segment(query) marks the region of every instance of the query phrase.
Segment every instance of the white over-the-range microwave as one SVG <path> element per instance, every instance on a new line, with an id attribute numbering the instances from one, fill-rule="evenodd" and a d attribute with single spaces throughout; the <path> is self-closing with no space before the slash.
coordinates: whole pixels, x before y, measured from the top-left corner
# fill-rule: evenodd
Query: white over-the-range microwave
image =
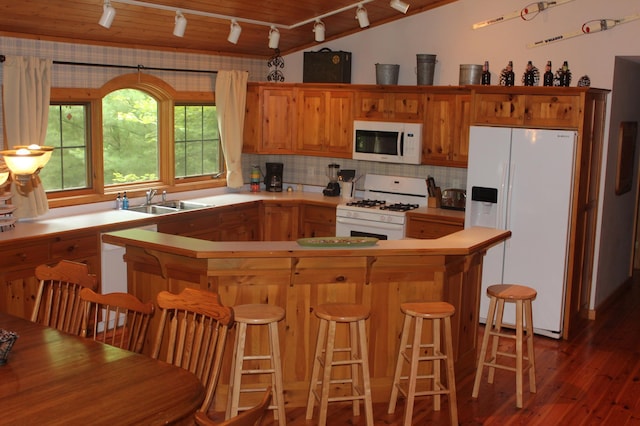
<path id="1" fill-rule="evenodd" d="M 422 147 L 422 123 L 385 122 L 375 121 L 366 121 L 354 120 L 354 128 L 353 159 L 405 164 L 420 164 Z"/>

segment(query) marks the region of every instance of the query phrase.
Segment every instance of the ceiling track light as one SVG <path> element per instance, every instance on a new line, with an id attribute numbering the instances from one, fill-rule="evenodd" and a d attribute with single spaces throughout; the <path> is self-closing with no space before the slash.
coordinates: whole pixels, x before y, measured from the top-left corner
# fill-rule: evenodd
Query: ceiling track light
<path id="1" fill-rule="evenodd" d="M 406 3 L 401 0 L 391 0 L 390 2 L 390 6 L 394 9 L 404 14 L 406 14 L 410 6 L 410 5 Z"/>
<path id="2" fill-rule="evenodd" d="M 318 42 L 323 42 L 325 39 L 325 24 L 319 19 L 317 19 L 314 24 L 313 30 L 312 30 L 315 34 L 315 41 Z"/>
<path id="3" fill-rule="evenodd" d="M 183 16 L 182 12 L 178 10 L 177 12 L 176 10 L 175 23 L 173 33 L 174 36 L 179 37 L 183 37 L 186 29 L 187 23 L 187 19 Z"/>
<path id="4" fill-rule="evenodd" d="M 357 8 L 356 15 L 356 19 L 358 20 L 360 28 L 365 28 L 369 26 L 370 24 L 367 11 L 362 4 L 359 4 Z"/>
<path id="5" fill-rule="evenodd" d="M 273 26 L 271 26 L 269 31 L 268 40 L 268 47 L 271 49 L 278 49 L 280 37 L 280 33 L 277 27 Z"/>
<path id="6" fill-rule="evenodd" d="M 227 39 L 230 43 L 235 44 L 238 42 L 242 29 L 238 22 L 234 19 L 232 19 L 230 27 L 230 31 Z"/>
<path id="7" fill-rule="evenodd" d="M 116 9 L 111 5 L 110 0 L 104 0 L 103 9 L 103 13 L 99 21 L 99 25 L 103 26 L 105 28 L 110 28 L 115 17 L 116 13 Z"/>

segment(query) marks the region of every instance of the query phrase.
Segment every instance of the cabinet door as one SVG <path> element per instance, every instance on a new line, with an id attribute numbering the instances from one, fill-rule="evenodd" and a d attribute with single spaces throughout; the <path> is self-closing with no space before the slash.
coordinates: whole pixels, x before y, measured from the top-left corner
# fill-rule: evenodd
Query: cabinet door
<path id="1" fill-rule="evenodd" d="M 336 208 L 334 207 L 309 205 L 304 205 L 301 215 L 301 236 L 306 238 L 313 237 L 326 237 L 335 236 L 336 230 L 336 225 L 335 221 L 336 217 Z"/>
<path id="2" fill-rule="evenodd" d="M 294 106 L 295 100 L 292 88 L 276 89 L 270 88 L 263 90 L 263 111 L 262 134 L 262 147 L 261 152 L 266 153 L 291 153 L 293 145 L 293 138 L 295 134 L 295 110 Z"/>
<path id="3" fill-rule="evenodd" d="M 353 122 L 354 94 L 350 91 L 331 91 L 327 93 L 327 100 L 328 110 L 326 115 L 325 136 L 325 141 L 324 150 L 326 154 L 337 157 L 351 158 L 353 142 Z"/>
<path id="4" fill-rule="evenodd" d="M 387 117 L 389 107 L 386 105 L 385 92 L 376 92 L 358 91 L 356 95 L 356 109 L 355 114 L 356 118 L 375 119 L 379 120 Z"/>
<path id="5" fill-rule="evenodd" d="M 560 128 L 578 128 L 580 117 L 580 97 L 575 95 L 527 95 L 525 99 L 525 104 L 524 125 L 535 127 Z"/>
<path id="6" fill-rule="evenodd" d="M 439 220 L 435 220 L 407 215 L 407 226 L 406 233 L 408 238 L 429 239 L 435 239 L 464 229 L 463 224 L 459 223 L 450 223 L 446 221 Z"/>
<path id="7" fill-rule="evenodd" d="M 258 153 L 261 147 L 262 131 L 262 121 L 259 89 L 259 85 L 248 85 L 247 90 L 243 139 L 243 152 L 248 153 Z"/>
<path id="8" fill-rule="evenodd" d="M 391 106 L 390 110 L 388 112 L 388 118 L 400 121 L 405 121 L 422 120 L 424 109 L 424 94 L 418 93 L 392 93 L 388 95 L 388 100 L 387 104 Z"/>
<path id="9" fill-rule="evenodd" d="M 263 213 L 262 217 L 263 221 L 263 241 L 291 241 L 298 239 L 298 229 L 299 209 L 297 205 L 287 205 L 278 203 L 272 204 L 263 204 Z"/>
<path id="10" fill-rule="evenodd" d="M 425 124 L 423 128 L 423 139 L 422 162 L 426 164 L 441 165 L 447 165 L 452 160 L 453 142 L 456 117 L 456 99 L 455 95 L 449 94 L 428 94 L 425 118 Z"/>
<path id="11" fill-rule="evenodd" d="M 469 132 L 471 117 L 471 110 L 472 100 L 471 95 L 456 95 L 455 100 L 455 124 L 453 142 L 453 149 L 451 166 L 463 167 L 467 167 L 468 162 L 469 142 Z"/>
<path id="12" fill-rule="evenodd" d="M 524 95 L 512 94 L 495 94 L 484 93 L 476 95 L 475 100 L 474 115 L 473 124 L 490 124 L 510 126 L 515 126 L 522 125 L 524 121 Z"/>

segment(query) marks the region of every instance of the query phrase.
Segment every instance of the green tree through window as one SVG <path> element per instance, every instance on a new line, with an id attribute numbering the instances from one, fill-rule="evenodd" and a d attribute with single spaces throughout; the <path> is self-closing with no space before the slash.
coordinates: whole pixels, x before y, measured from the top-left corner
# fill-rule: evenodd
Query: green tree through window
<path id="1" fill-rule="evenodd" d="M 220 140 L 217 123 L 217 112 L 215 106 L 203 105 L 177 105 L 174 109 L 175 169 L 176 178 L 217 174 L 222 170 Z"/>
<path id="2" fill-rule="evenodd" d="M 113 92 L 103 98 L 102 106 L 103 132 L 103 152 L 104 180 L 105 186 L 119 184 L 159 180 L 158 115 L 158 108 L 157 101 L 145 92 L 135 89 L 121 89 Z"/>

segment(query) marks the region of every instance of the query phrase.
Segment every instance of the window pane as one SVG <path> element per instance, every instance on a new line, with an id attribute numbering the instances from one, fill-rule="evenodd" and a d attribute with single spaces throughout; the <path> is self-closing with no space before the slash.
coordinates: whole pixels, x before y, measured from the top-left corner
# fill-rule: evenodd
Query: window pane
<path id="1" fill-rule="evenodd" d="M 122 89 L 113 92 L 103 98 L 102 106 L 103 110 L 103 150 L 104 174 L 105 186 L 117 184 L 159 180 L 158 116 L 158 108 L 156 100 L 144 92 L 134 89 Z"/>
<path id="2" fill-rule="evenodd" d="M 221 171 L 221 149 L 218 128 L 216 107 L 207 105 L 182 105 L 175 107 L 174 115 L 175 119 L 175 174 L 177 178 L 217 174 Z"/>
<path id="3" fill-rule="evenodd" d="M 48 125 L 45 145 L 55 147 L 50 161 L 40 172 L 40 177 L 46 191 L 55 191 L 85 188 L 89 186 L 89 170 L 87 158 L 88 153 L 87 144 L 89 108 L 87 105 L 50 105 Z"/>

